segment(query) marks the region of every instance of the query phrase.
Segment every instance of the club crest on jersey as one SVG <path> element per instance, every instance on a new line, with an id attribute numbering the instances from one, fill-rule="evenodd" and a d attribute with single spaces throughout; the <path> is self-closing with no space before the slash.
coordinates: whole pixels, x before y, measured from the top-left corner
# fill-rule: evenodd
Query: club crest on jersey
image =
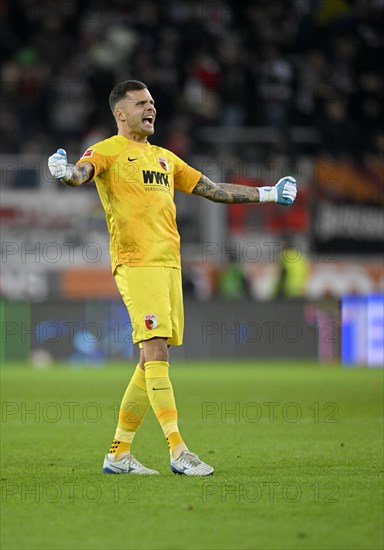
<path id="1" fill-rule="evenodd" d="M 82 158 L 92 157 L 94 152 L 92 149 L 87 149 L 83 155 Z"/>
<path id="2" fill-rule="evenodd" d="M 169 166 L 167 160 L 163 158 L 158 158 L 158 161 L 160 165 L 163 169 L 164 171 L 169 172 Z"/>
<path id="3" fill-rule="evenodd" d="M 157 317 L 155 314 L 149 314 L 144 316 L 145 325 L 148 330 L 152 330 L 158 326 L 158 322 Z"/>

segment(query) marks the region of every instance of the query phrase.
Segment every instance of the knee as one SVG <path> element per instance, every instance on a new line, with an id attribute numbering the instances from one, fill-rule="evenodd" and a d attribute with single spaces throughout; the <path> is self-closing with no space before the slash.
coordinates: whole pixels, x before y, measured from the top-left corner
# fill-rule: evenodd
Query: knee
<path id="1" fill-rule="evenodd" d="M 167 340 L 163 338 L 155 338 L 145 342 L 143 342 L 143 350 L 144 354 L 145 362 L 152 361 L 168 361 L 168 351 Z"/>

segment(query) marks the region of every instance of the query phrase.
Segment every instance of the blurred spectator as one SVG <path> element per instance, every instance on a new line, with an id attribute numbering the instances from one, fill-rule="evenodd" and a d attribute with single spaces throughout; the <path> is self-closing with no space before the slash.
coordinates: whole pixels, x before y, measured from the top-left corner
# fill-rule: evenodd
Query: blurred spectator
<path id="1" fill-rule="evenodd" d="M 298 298 L 305 296 L 306 290 L 306 285 L 309 273 L 309 261 L 300 244 L 295 242 L 295 239 L 286 237 L 284 243 L 281 249 L 279 257 L 279 273 L 276 288 L 276 297 L 289 299 Z"/>
<path id="2" fill-rule="evenodd" d="M 26 47 L 14 52 L 12 58 L 5 62 L 1 72 L 3 88 L 3 96 L 7 99 L 8 114 L 10 123 L 16 122 L 17 136 L 14 143 L 20 151 L 25 142 L 31 138 L 38 122 L 42 115 L 43 105 L 43 95 L 48 75 L 48 67 L 41 62 L 37 51 L 32 48 Z M 13 128 L 8 128 L 8 133 L 13 133 Z"/>
<path id="3" fill-rule="evenodd" d="M 277 51 L 276 48 L 270 47 L 264 51 L 264 57 L 259 70 L 259 85 L 261 102 L 263 103 L 263 109 L 260 119 L 261 126 L 270 126 L 281 129 L 287 126 L 289 121 L 290 106 L 292 101 L 293 93 L 293 73 L 291 64 L 284 54 Z"/>
<path id="4" fill-rule="evenodd" d="M 228 300 L 237 300 L 249 296 L 248 282 L 244 272 L 244 268 L 239 264 L 236 252 L 227 252 L 227 258 L 228 264 L 223 269 L 220 274 L 218 282 L 218 291 L 221 297 Z"/>
<path id="5" fill-rule="evenodd" d="M 65 147 L 68 140 L 72 138 L 80 139 L 83 132 L 87 130 L 92 112 L 95 110 L 95 104 L 90 87 L 82 76 L 81 73 L 75 65 L 66 64 L 56 77 L 51 82 L 48 99 L 49 105 L 48 119 L 53 132 L 53 136 L 55 143 L 60 144 Z"/>
<path id="6" fill-rule="evenodd" d="M 360 143 L 357 128 L 353 121 L 348 118 L 346 105 L 340 100 L 326 103 L 323 115 L 319 120 L 319 126 L 321 133 L 319 148 L 320 153 L 326 156 L 329 155 L 337 159 L 347 156 L 356 158 L 359 152 L 359 147 Z"/>

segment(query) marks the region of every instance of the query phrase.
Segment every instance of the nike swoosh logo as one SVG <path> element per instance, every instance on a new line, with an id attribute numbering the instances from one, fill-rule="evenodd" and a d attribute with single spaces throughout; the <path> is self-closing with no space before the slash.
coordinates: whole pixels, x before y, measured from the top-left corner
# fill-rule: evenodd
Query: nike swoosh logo
<path id="1" fill-rule="evenodd" d="M 120 467 L 115 465 L 114 463 L 111 467 L 112 467 L 122 472 L 125 472 L 130 473 L 133 469 L 130 467 L 128 467 L 128 471 L 124 468 L 120 468 Z"/>
<path id="2" fill-rule="evenodd" d="M 134 161 L 138 159 L 136 158 L 132 158 L 128 157 L 128 161 Z"/>
<path id="3" fill-rule="evenodd" d="M 187 471 L 188 469 L 189 468 L 183 465 L 177 465 L 176 468 L 177 468 L 179 472 L 183 473 Z"/>
<path id="4" fill-rule="evenodd" d="M 162 390 L 166 390 L 171 388 L 153 388 L 152 387 L 153 391 Z"/>

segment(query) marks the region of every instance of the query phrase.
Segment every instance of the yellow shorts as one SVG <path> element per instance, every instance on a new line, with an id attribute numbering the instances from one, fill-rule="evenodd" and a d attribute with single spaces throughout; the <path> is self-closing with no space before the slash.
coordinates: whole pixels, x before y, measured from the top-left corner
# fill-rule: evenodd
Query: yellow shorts
<path id="1" fill-rule="evenodd" d="M 133 267 L 125 265 L 121 265 L 116 268 L 114 275 L 117 286 L 129 313 L 132 325 L 133 342 L 136 344 L 155 337 L 167 337 L 169 345 L 178 346 L 182 345 L 184 322 L 181 270 L 176 268 L 166 267 Z"/>

